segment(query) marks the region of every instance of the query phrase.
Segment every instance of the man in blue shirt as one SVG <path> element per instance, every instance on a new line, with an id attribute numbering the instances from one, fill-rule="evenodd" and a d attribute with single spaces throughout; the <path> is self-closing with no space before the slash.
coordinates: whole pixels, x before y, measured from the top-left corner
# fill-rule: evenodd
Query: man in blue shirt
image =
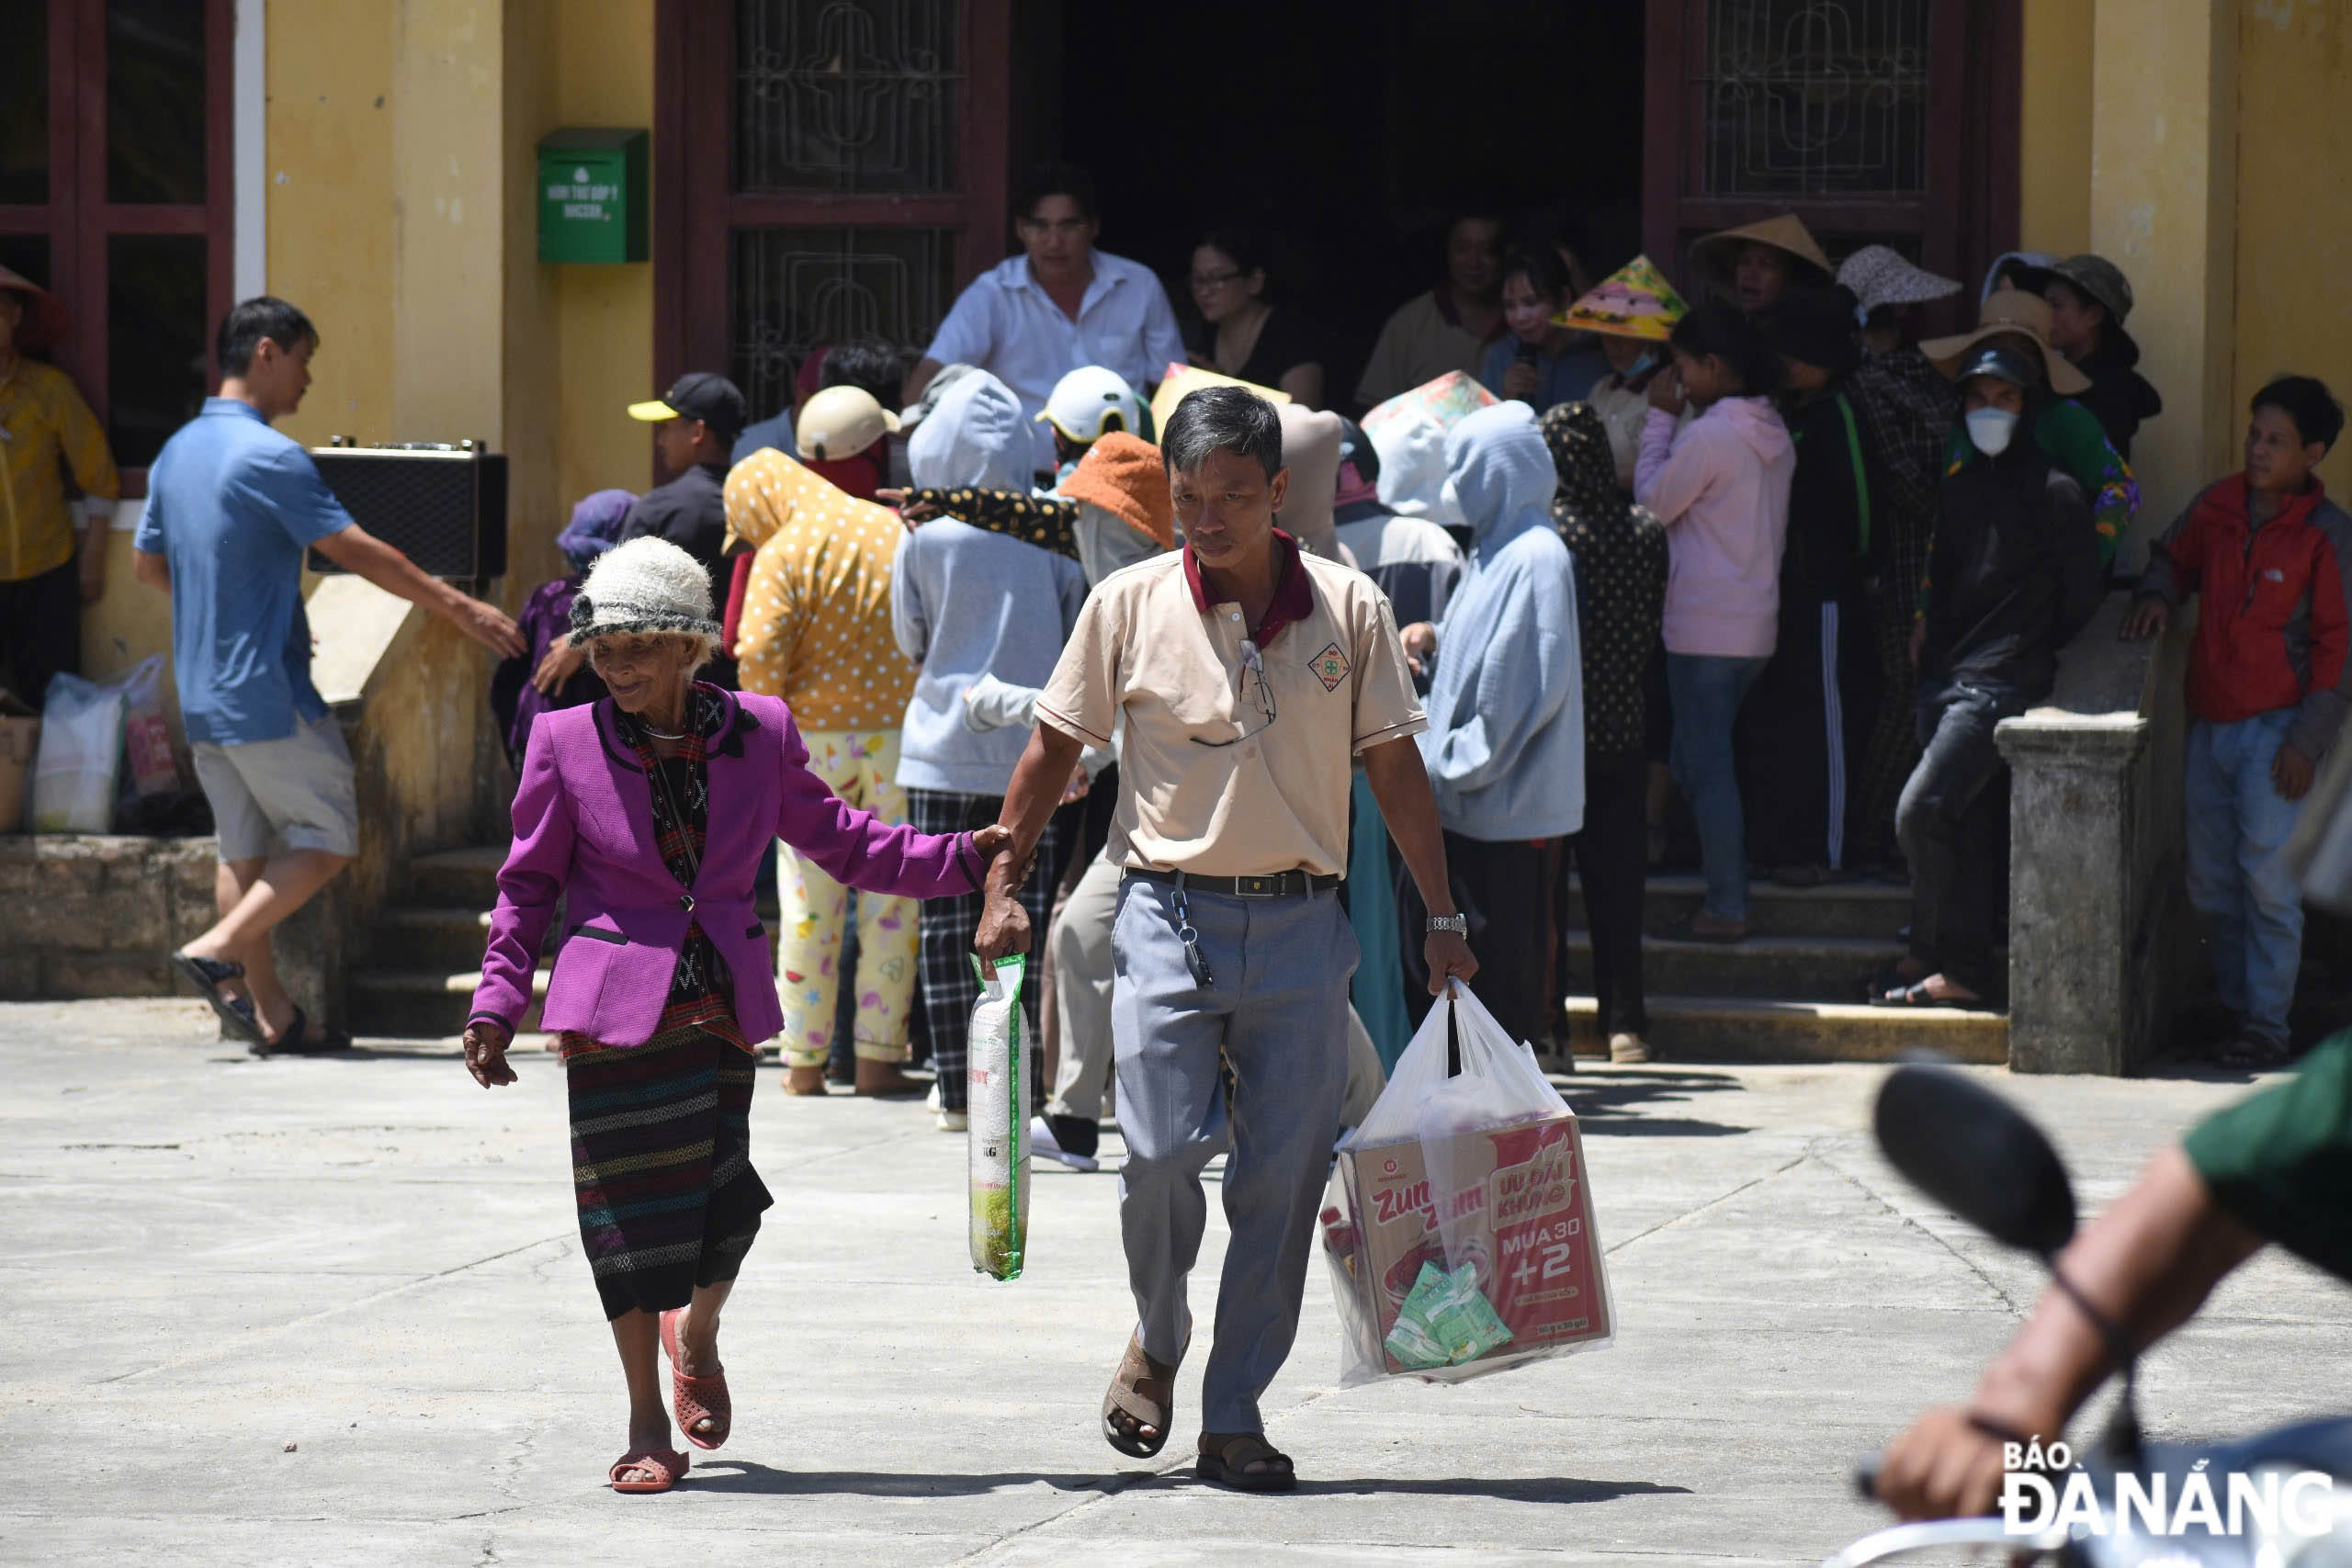
<path id="1" fill-rule="evenodd" d="M 932 378 L 948 364 L 967 363 L 989 371 L 1014 391 L 1027 422 L 1040 415 L 1061 377 L 1087 365 L 1108 367 L 1148 399 L 1170 365 L 1187 362 L 1181 333 L 1159 279 L 1142 264 L 1094 249 L 1099 228 L 1092 183 L 1082 169 L 1051 163 L 1035 171 L 1015 202 L 1015 225 L 1024 251 L 982 274 L 960 295 L 906 383 L 904 402 L 917 403 Z M 1033 424 L 1030 469 L 1049 474 L 1057 467 L 1050 426 Z"/>
<path id="2" fill-rule="evenodd" d="M 148 500 L 135 540 L 138 578 L 171 594 L 176 685 L 199 779 L 216 818 L 220 872 L 215 883 L 220 921 L 171 956 L 175 966 L 256 1054 L 337 1048 L 349 1040 L 319 1028 L 285 995 L 275 970 L 268 936 L 356 855 L 358 830 L 352 765 L 342 734 L 310 678 L 311 634 L 300 594 L 303 550 L 313 546 L 339 566 L 441 616 L 503 657 L 526 650 L 515 624 L 497 609 L 422 572 L 400 552 L 362 531 L 324 484 L 308 453 L 271 423 L 296 410 L 308 388 L 318 333 L 300 310 L 266 296 L 234 306 L 219 331 L 220 394 L 168 441 L 151 469 Z"/>

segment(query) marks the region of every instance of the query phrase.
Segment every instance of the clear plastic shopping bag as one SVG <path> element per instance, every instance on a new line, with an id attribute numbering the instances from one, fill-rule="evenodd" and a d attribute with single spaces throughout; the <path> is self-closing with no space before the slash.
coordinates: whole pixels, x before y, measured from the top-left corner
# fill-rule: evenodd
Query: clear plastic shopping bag
<path id="1" fill-rule="evenodd" d="M 1029 1181 L 1026 1101 L 1028 1090 L 1021 997 L 1026 959 L 1016 954 L 989 964 L 972 959 L 982 990 L 970 1021 L 967 1066 L 969 1241 L 973 1269 L 1002 1281 L 1019 1278 L 1023 1267 Z"/>
<path id="2" fill-rule="evenodd" d="M 1342 1324 L 1342 1382 L 1351 1383 L 1392 1376 L 1453 1382 L 1537 1359 L 1607 1347 L 1616 1325 L 1577 1117 L 1543 1074 L 1528 1046 L 1514 1041 L 1458 982 L 1436 1002 L 1363 1125 L 1342 1145 L 1323 1217 L 1323 1244 Z"/>

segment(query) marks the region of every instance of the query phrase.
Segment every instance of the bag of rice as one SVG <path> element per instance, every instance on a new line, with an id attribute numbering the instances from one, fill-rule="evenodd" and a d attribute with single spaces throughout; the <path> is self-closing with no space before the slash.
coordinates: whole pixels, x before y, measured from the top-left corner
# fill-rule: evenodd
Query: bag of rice
<path id="1" fill-rule="evenodd" d="M 982 993 L 971 1020 L 967 1064 L 970 1254 L 975 1269 L 1002 1281 L 1019 1278 L 1023 1268 L 1029 1187 L 1025 1074 L 1027 1042 L 1023 1038 L 1021 996 L 1026 959 L 1016 954 L 998 961 L 993 968 L 973 957 Z"/>

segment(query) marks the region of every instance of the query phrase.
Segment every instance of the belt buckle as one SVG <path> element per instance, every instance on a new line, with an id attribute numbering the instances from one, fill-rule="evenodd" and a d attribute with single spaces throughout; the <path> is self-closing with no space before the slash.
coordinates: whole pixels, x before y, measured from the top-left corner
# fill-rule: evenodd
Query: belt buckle
<path id="1" fill-rule="evenodd" d="M 1281 897 L 1283 877 L 1279 876 L 1246 875 L 1236 878 L 1236 897 L 1247 898 L 1272 898 Z"/>

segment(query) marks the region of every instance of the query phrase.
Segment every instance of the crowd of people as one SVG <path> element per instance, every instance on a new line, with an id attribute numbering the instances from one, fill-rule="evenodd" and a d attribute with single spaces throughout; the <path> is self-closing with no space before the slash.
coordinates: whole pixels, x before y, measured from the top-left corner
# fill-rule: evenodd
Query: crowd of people
<path id="1" fill-rule="evenodd" d="M 1029 954 L 1028 1019 L 1050 1067 L 1034 1104 L 1038 1153 L 1095 1169 L 1106 1100 L 1125 1138 L 1121 1213 L 1139 1321 L 1101 1409 L 1105 1440 L 1147 1456 L 1168 1439 L 1208 1160 L 1231 1150 L 1223 1194 L 1232 1226 L 1199 1459 L 1203 1474 L 1252 1491 L 1292 1483 L 1256 1404 L 1291 1345 L 1323 1170 L 1438 994 L 1470 976 L 1500 1023 L 1563 1065 L 1573 891 L 1590 933 L 1589 982 L 1611 1060 L 1650 1059 L 1643 961 L 1646 877 L 1686 855 L 1705 890 L 1680 939 L 1746 940 L 1751 883 L 1903 877 L 1914 899 L 1907 953 L 1867 990 L 1887 1007 L 1998 1005 L 2007 788 L 1994 729 L 2052 694 L 2061 651 L 2093 621 L 2138 499 L 2128 456 L 2161 400 L 2135 368 L 2129 282 L 2101 257 L 2004 256 L 1966 333 L 1920 340 L 1918 309 L 1962 291 L 1880 244 L 1833 262 L 1793 215 L 1705 237 L 1680 290 L 1645 256 L 1592 283 L 1576 254 L 1468 213 L 1450 230 L 1443 280 L 1389 319 L 1343 412 L 1305 319 L 1270 295 L 1264 250 L 1243 230 L 1210 229 L 1190 255 L 1191 336 L 1149 269 L 1102 251 L 1086 175 L 1050 164 L 1017 197 L 1020 253 L 971 284 L 926 345 L 843 342 L 808 355 L 788 408 L 755 412 L 724 374 L 696 370 L 628 412 L 653 426 L 662 483 L 585 497 L 557 540 L 569 570 L 507 616 L 430 578 L 353 524 L 300 446 L 271 427 L 300 403 L 320 333 L 285 300 L 246 300 L 220 326 L 220 391 L 157 457 L 136 543 L 139 578 L 170 595 L 181 706 L 220 835 L 220 922 L 171 956 L 229 1027 L 264 1053 L 342 1047 L 277 981 L 268 932 L 349 863 L 360 832 L 350 756 L 311 682 L 299 566 L 306 547 L 445 617 L 502 657 L 492 698 L 521 784 L 465 1054 L 479 1082 L 499 1085 L 560 907 L 566 921 L 543 1012 L 568 1080 L 582 1235 L 632 1390 L 631 1444 L 613 1484 L 662 1491 L 686 1468 L 668 1435 L 716 1448 L 730 1423 L 717 1318 L 771 1199 L 747 1157 L 754 1064 L 776 1041 L 789 1093 L 927 1097 L 941 1132 L 967 1130 L 966 1035 L 984 961 Z M 2315 476 L 2345 417 L 2321 381 L 2288 375 L 2253 397 L 2244 470 L 2206 489 L 2158 541 L 2120 635 L 2149 636 L 2199 597 L 2188 678 L 2188 890 L 2211 935 L 2232 1063 L 2284 1061 L 2302 916 L 2278 853 L 2352 702 L 2352 525 Z M 70 383 L 15 350 L 48 296 L 0 274 L 0 413 L 9 421 L 8 604 L 56 610 L 92 592 L 62 476 L 101 496 L 113 476 Z M 657 1345 L 676 1363 L 671 1404 L 658 1396 Z"/>

